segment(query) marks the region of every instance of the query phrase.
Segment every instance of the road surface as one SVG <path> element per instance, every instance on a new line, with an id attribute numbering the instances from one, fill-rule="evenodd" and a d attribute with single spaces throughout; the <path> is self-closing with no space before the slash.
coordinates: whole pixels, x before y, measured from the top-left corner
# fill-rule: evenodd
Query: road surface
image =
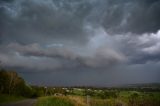
<path id="1" fill-rule="evenodd" d="M 0 104 L 0 106 L 34 106 L 34 105 L 36 101 L 36 99 L 29 99 L 25 100 L 13 103 L 5 104 Z"/>

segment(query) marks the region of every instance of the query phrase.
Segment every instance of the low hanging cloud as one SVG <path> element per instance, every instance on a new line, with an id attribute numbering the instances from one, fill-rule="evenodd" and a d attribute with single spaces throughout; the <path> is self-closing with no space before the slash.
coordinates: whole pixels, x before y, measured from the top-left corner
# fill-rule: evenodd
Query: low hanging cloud
<path id="1" fill-rule="evenodd" d="M 20 56 L 17 52 L 16 55 L 1 54 L 0 52 L 1 65 L 4 67 L 14 68 L 29 69 L 30 69 L 34 72 L 36 70 L 40 70 L 38 71 L 42 70 L 45 71 L 43 70 L 48 70 L 57 69 L 62 67 L 62 64 L 59 64 L 57 60 L 55 60 L 47 58 L 48 59 L 44 58 L 39 59 L 35 57 L 28 57 Z M 27 71 L 30 72 L 29 70 Z"/>
<path id="2" fill-rule="evenodd" d="M 28 68 L 36 68 L 32 66 L 37 66 L 39 70 L 42 65 L 43 68 L 43 62 L 41 61 L 45 61 L 49 60 L 49 62 L 44 62 L 47 63 L 45 64 L 50 63 L 44 67 L 48 67 L 47 69 L 67 68 L 68 67 L 89 67 L 91 68 L 110 67 L 120 62 L 124 62 L 126 57 L 119 52 L 110 47 L 111 46 L 110 42 L 105 42 L 108 40 L 109 36 L 104 30 L 100 29 L 98 29 L 94 36 L 86 45 L 85 47 L 81 48 L 75 46 L 69 47 L 62 44 L 60 46 L 57 44 L 52 45 L 48 46 L 48 45 L 43 47 L 36 43 L 27 45 L 17 44 L 19 43 L 13 43 L 9 44 L 5 47 L 8 52 L 8 54 L 0 54 L 2 55 L 0 56 L 5 58 L 0 58 L 3 64 L 10 66 L 16 67 L 21 66 Z M 12 58 L 12 61 L 9 61 L 9 58 Z M 17 57 L 17 61 L 16 63 L 14 62 Z M 97 37 L 97 33 L 99 34 Z"/>
<path id="3" fill-rule="evenodd" d="M 159 47 L 160 43 L 159 45 L 160 39 L 160 30 L 156 31 L 158 32 L 152 33 L 144 33 L 140 35 L 131 33 L 127 33 L 123 35 L 117 35 L 117 37 L 118 41 L 123 45 L 119 46 L 121 47 L 121 49 L 125 55 L 128 59 L 129 63 L 134 64 L 144 64 L 148 62 L 152 62 L 155 61 L 159 62 L 159 59 L 160 55 L 159 57 L 160 50 L 159 52 L 160 45 Z"/>

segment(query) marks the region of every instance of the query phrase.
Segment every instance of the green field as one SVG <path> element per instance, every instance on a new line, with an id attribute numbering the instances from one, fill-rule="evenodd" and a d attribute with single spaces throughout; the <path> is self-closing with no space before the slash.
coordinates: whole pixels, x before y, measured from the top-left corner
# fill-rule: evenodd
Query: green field
<path id="1" fill-rule="evenodd" d="M 36 106 L 160 106 L 160 92 L 147 92 L 129 91 L 120 91 L 117 97 L 111 97 L 113 96 L 103 99 L 101 97 L 95 96 L 89 96 L 89 98 L 86 97 L 88 96 L 76 96 L 76 95 L 74 91 L 74 95 L 60 96 L 53 96 L 43 97 L 39 98 Z M 80 94 L 78 93 L 83 94 L 79 92 L 80 90 L 76 93 Z"/>

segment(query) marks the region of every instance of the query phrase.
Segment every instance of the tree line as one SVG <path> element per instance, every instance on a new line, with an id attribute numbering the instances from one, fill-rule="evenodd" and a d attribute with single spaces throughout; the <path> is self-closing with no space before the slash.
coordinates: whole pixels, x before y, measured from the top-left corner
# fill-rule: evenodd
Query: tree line
<path id="1" fill-rule="evenodd" d="M 44 96 L 55 95 L 53 94 L 59 93 L 65 95 L 67 94 L 66 90 L 65 90 L 60 87 L 58 89 L 58 87 L 53 89 L 53 87 L 36 86 L 34 86 L 27 84 L 23 78 L 19 76 L 17 72 L 15 71 L 8 70 L 4 69 L 0 69 L 0 94 L 4 94 L 11 95 L 21 96 L 29 98 L 34 98 Z"/>
<path id="2" fill-rule="evenodd" d="M 27 97 L 31 98 L 32 97 L 36 97 L 43 96 L 45 91 L 46 90 L 42 87 L 31 86 L 27 84 L 23 78 L 19 76 L 17 72 L 4 69 L 0 69 L 0 94 L 4 94 L 13 95 Z"/>

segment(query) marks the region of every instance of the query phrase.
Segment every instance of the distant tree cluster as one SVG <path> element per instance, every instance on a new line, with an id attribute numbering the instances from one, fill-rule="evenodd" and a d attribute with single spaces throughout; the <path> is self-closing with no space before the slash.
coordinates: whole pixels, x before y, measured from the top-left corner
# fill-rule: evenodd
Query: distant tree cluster
<path id="1" fill-rule="evenodd" d="M 31 86 L 27 84 L 26 83 L 23 78 L 20 77 L 17 72 L 3 69 L 0 69 L 0 94 L 3 94 L 14 95 L 26 97 L 33 98 L 43 96 L 47 96 L 57 94 L 67 95 L 67 94 L 66 90 L 61 88 L 61 87 L 58 88 L 57 86 L 56 88 L 50 87 L 45 87 L 47 88 L 40 86 Z"/>
<path id="2" fill-rule="evenodd" d="M 90 90 L 86 89 L 84 91 L 84 95 L 88 95 L 101 98 L 102 99 L 115 98 L 119 97 L 118 96 L 118 95 L 119 92 L 115 90 L 110 91 L 112 90 L 109 91 L 107 90 L 97 91 L 99 92 L 92 90 L 94 89 L 88 89 Z"/>

